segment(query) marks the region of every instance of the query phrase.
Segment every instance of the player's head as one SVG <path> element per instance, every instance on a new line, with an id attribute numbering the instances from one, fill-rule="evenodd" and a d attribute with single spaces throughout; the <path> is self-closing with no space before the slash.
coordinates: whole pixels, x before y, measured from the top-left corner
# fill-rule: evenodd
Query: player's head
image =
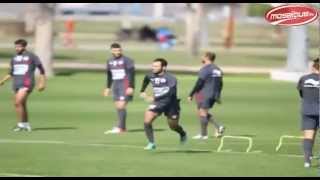
<path id="1" fill-rule="evenodd" d="M 315 72 L 318 72 L 319 74 L 320 70 L 319 63 L 320 65 L 319 60 L 320 62 L 319 58 L 317 58 L 313 60 L 312 70 Z"/>
<path id="2" fill-rule="evenodd" d="M 168 64 L 166 60 L 162 58 L 158 58 L 154 60 L 152 64 L 152 72 L 155 74 L 159 74 L 165 71 Z"/>
<path id="3" fill-rule="evenodd" d="M 27 46 L 27 41 L 23 39 L 19 39 L 14 42 L 15 46 L 15 49 L 18 54 L 22 53 L 26 48 Z"/>
<path id="4" fill-rule="evenodd" d="M 112 45 L 110 46 L 112 55 L 116 58 L 121 57 L 122 54 L 122 50 L 120 44 L 116 43 L 112 43 L 114 44 L 110 44 Z"/>
<path id="5" fill-rule="evenodd" d="M 204 52 L 206 53 L 202 56 L 201 61 L 203 64 L 213 63 L 215 61 L 215 57 L 216 57 L 215 53 L 211 52 Z"/>

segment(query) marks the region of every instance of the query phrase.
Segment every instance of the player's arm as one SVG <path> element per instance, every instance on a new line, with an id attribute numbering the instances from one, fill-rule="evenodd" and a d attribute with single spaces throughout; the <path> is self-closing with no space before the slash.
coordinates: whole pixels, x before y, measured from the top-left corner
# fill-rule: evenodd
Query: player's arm
<path id="1" fill-rule="evenodd" d="M 12 76 L 9 74 L 6 75 L 2 78 L 0 82 L 0 86 L 4 85 L 4 83 L 10 79 L 11 79 Z"/>
<path id="2" fill-rule="evenodd" d="M 202 88 L 204 86 L 205 82 L 202 78 L 198 78 L 198 79 L 195 84 L 189 95 L 188 99 L 191 100 L 192 100 L 192 98 L 196 92 L 199 92 Z"/>
<path id="3" fill-rule="evenodd" d="M 129 69 L 128 69 L 127 73 L 128 71 L 129 86 L 129 87 L 134 89 L 135 87 L 135 68 L 133 67 Z"/>
<path id="4" fill-rule="evenodd" d="M 146 95 L 145 91 L 150 82 L 150 77 L 149 79 L 148 75 L 146 75 L 143 80 L 143 81 L 140 91 L 140 97 L 144 98 L 144 100 L 147 96 L 147 93 Z"/>
<path id="5" fill-rule="evenodd" d="M 110 90 L 111 87 L 113 82 L 112 78 L 112 74 L 109 67 L 108 66 L 108 61 L 107 63 L 107 68 L 106 66 L 107 71 L 106 76 L 107 74 L 106 88 L 104 89 L 103 96 L 109 96 Z"/>
<path id="6" fill-rule="evenodd" d="M 134 91 L 135 85 L 135 69 L 134 64 L 132 60 L 130 60 L 127 65 L 127 74 L 129 83 L 129 87 L 126 91 L 127 96 L 128 95 L 132 95 Z"/>
<path id="7" fill-rule="evenodd" d="M 37 66 L 38 70 L 39 68 L 40 74 L 39 78 L 38 89 L 39 91 L 43 91 L 46 87 L 46 80 L 45 71 L 42 65 Z"/>
<path id="8" fill-rule="evenodd" d="M 4 85 L 4 83 L 10 79 L 11 79 L 11 78 L 13 75 L 13 66 L 11 61 L 9 70 L 8 74 L 3 77 L 0 82 L 0 86 Z"/>
<path id="9" fill-rule="evenodd" d="M 297 89 L 299 93 L 299 95 L 302 99 L 303 97 L 302 86 L 302 82 L 303 82 L 302 78 L 300 78 L 297 85 Z"/>
<path id="10" fill-rule="evenodd" d="M 112 85 L 113 81 L 112 78 L 112 74 L 110 70 L 107 70 L 107 77 L 106 88 L 110 89 Z"/>
<path id="11" fill-rule="evenodd" d="M 36 66 L 40 73 L 39 79 L 38 82 L 38 91 L 43 91 L 45 89 L 46 85 L 46 81 L 45 70 L 38 56 L 35 55 L 34 57 L 34 61 Z"/>

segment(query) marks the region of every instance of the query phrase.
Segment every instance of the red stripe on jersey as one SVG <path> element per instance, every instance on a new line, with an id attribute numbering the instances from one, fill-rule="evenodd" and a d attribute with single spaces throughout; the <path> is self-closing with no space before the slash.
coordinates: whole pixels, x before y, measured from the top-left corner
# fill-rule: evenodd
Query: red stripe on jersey
<path id="1" fill-rule="evenodd" d="M 127 75 L 126 75 L 123 80 L 124 84 L 124 88 L 126 89 L 129 88 L 129 80 Z"/>

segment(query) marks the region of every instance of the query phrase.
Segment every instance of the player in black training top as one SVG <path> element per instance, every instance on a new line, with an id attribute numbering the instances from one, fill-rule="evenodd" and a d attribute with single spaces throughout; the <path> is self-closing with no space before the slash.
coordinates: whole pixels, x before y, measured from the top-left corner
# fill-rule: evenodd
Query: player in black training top
<path id="1" fill-rule="evenodd" d="M 156 147 L 154 140 L 153 130 L 152 123 L 155 119 L 163 113 L 167 118 L 169 127 L 180 135 L 180 141 L 183 145 L 186 142 L 187 138 L 186 132 L 183 129 L 179 124 L 180 108 L 180 101 L 177 96 L 177 79 L 172 75 L 166 72 L 167 64 L 167 60 L 160 58 L 158 58 L 153 61 L 152 66 L 152 73 L 147 74 L 144 79 L 143 82 L 140 96 L 152 102 L 148 109 L 146 110 L 144 120 L 144 127 L 145 131 L 148 141 L 148 145 L 143 149 L 150 150 L 155 149 Z M 153 97 L 148 97 L 145 91 L 149 83 L 151 83 L 153 91 Z"/>

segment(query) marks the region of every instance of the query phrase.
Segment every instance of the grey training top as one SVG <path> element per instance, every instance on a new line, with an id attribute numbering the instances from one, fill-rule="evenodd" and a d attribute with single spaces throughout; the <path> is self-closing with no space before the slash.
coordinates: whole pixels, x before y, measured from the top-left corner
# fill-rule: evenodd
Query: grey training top
<path id="1" fill-rule="evenodd" d="M 16 54 L 11 60 L 10 65 L 10 70 L 9 74 L 13 77 L 13 86 L 14 90 L 15 88 L 23 86 L 24 87 L 33 88 L 35 83 L 35 79 L 34 74 L 36 68 L 39 68 L 41 74 L 45 74 L 43 67 L 40 60 L 38 56 L 33 53 L 28 51 L 24 51 L 24 52 L 20 54 Z"/>
<path id="2" fill-rule="evenodd" d="M 177 78 L 172 75 L 166 72 L 162 75 L 159 75 L 152 73 L 147 74 L 144 79 L 143 86 L 141 92 L 145 92 L 144 91 L 147 86 L 149 82 L 151 82 L 153 90 L 154 98 L 155 96 L 155 101 L 160 101 L 165 103 L 169 103 L 172 101 L 177 100 Z"/>
<path id="3" fill-rule="evenodd" d="M 319 105 L 319 101 L 320 101 L 319 97 L 320 89 L 320 75 L 315 73 L 313 73 L 301 77 L 298 83 L 297 88 L 299 90 L 301 98 L 302 98 L 301 102 L 302 110 L 301 108 L 301 113 L 307 115 L 319 115 L 319 110 L 320 112 Z"/>
<path id="4" fill-rule="evenodd" d="M 222 79 L 223 73 L 221 69 L 217 66 L 214 64 L 208 64 L 200 69 L 199 74 L 198 73 L 199 79 L 200 79 L 204 81 L 204 85 L 203 86 L 199 92 L 200 93 L 206 98 L 210 98 L 219 99 L 222 88 Z"/>
<path id="5" fill-rule="evenodd" d="M 121 86 L 125 88 L 131 87 L 134 88 L 135 74 L 135 72 L 134 61 L 129 58 L 125 56 L 122 56 L 118 58 L 112 58 L 107 61 L 106 70 L 107 68 L 107 86 L 109 89 L 114 81 L 114 86 Z"/>

